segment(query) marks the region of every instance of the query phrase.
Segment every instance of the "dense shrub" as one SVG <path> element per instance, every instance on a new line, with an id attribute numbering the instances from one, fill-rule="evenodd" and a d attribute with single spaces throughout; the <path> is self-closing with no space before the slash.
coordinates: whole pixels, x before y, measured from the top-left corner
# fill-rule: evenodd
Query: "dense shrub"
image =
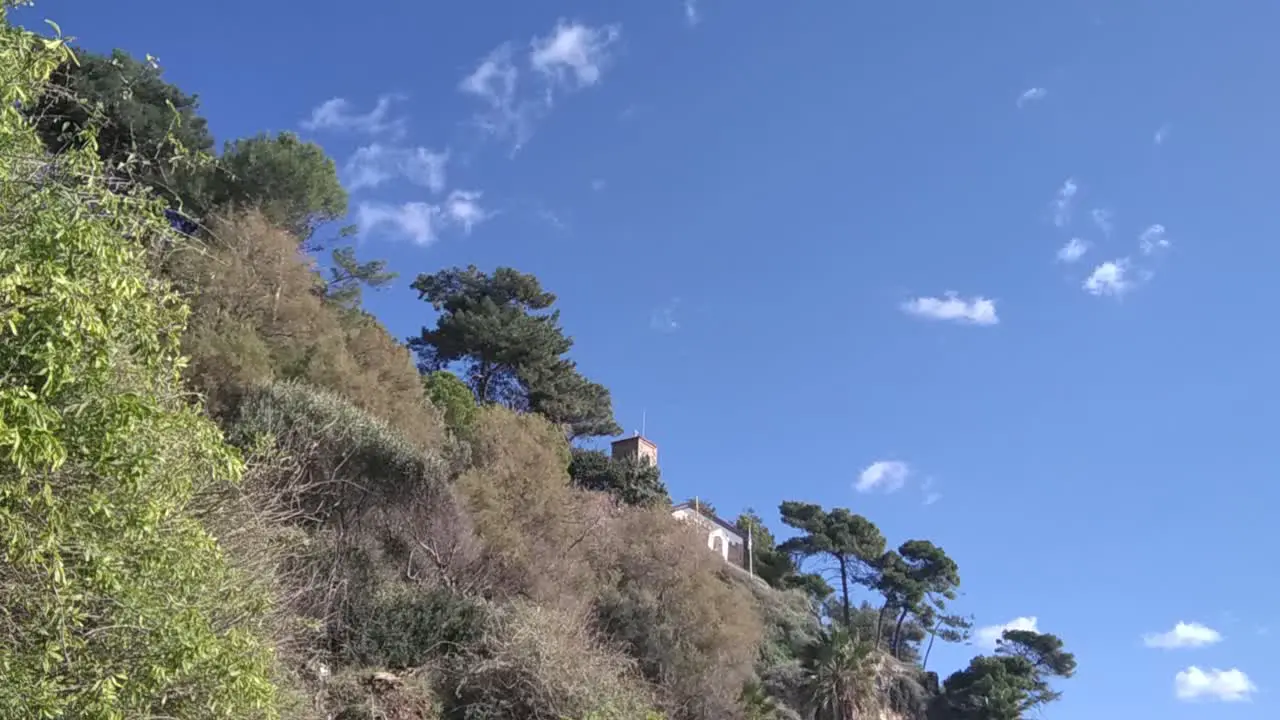
<path id="1" fill-rule="evenodd" d="M 607 636 L 624 645 L 637 660 L 645 676 L 659 687 L 660 705 L 673 718 L 716 718 L 733 716 L 744 684 L 752 677 L 762 638 L 761 620 L 747 591 L 723 575 L 730 570 L 687 525 L 673 521 L 668 512 L 657 510 L 630 510 L 611 524 L 608 535 L 615 539 L 595 557 L 602 578 L 597 602 L 598 622 Z"/>
<path id="2" fill-rule="evenodd" d="M 149 276 L 138 239 L 168 233 L 160 207 L 142 194 L 108 191 L 91 135 L 84 149 L 65 153 L 52 164 L 16 106 L 34 97 L 47 74 L 68 57 L 64 49 L 6 25 L 0 3 L 0 238 L 0 450 L 0 718 L 118 717 L 248 718 L 274 715 L 274 692 L 267 678 L 272 656 L 255 638 L 265 599 L 245 590 L 214 541 L 186 509 L 193 496 L 208 486 L 237 479 L 240 461 L 209 420 L 183 401 L 179 380 L 179 341 L 187 311 L 176 296 Z"/>
<path id="3" fill-rule="evenodd" d="M 507 596 L 525 596 L 539 601 L 581 603 L 588 599 L 596 581 L 585 552 L 605 534 L 605 518 L 595 495 L 571 489 L 567 473 L 570 453 L 562 432 L 538 416 L 516 414 L 500 407 L 483 408 L 472 433 L 472 467 L 458 480 L 458 488 L 496 574 L 494 581 L 495 590 Z"/>
<path id="4" fill-rule="evenodd" d="M 444 441 L 443 421 L 426 396 L 408 350 L 368 314 L 344 308 L 324 300 L 324 284 L 310 259 L 300 251 L 297 237 L 270 224 L 260 213 L 214 218 L 204 243 L 173 252 L 164 268 L 189 298 L 193 312 L 184 346 L 192 360 L 188 377 L 194 388 L 206 396 L 211 411 L 222 418 L 232 414 L 245 391 L 273 380 L 298 379 L 334 392 L 393 426 L 405 437 L 421 447 L 438 448 Z"/>

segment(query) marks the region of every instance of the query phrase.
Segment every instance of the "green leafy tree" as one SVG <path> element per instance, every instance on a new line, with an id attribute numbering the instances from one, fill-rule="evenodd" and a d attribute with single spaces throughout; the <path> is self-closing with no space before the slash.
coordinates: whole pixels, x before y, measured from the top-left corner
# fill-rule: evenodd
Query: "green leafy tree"
<path id="1" fill-rule="evenodd" d="M 846 628 L 850 621 L 850 583 L 870 587 L 875 583 L 877 563 L 885 551 L 885 539 L 876 525 L 866 518 L 843 508 L 836 508 L 829 512 L 817 505 L 785 500 L 780 506 L 780 515 L 785 524 L 803 533 L 786 541 L 781 546 L 782 551 L 804 559 L 817 559 L 824 562 L 823 571 L 835 574 L 839 579 L 844 621 Z"/>
<path id="2" fill-rule="evenodd" d="M 945 602 L 939 602 L 935 605 L 925 607 L 920 615 L 921 623 L 930 638 L 921 662 L 922 668 L 926 668 L 935 640 L 940 639 L 945 642 L 956 643 L 968 643 L 972 637 L 973 617 L 947 613 Z"/>
<path id="3" fill-rule="evenodd" d="M 236 480 L 242 464 L 211 421 L 183 398 L 179 344 L 187 310 L 179 298 L 149 274 L 142 247 L 130 239 L 168 233 L 159 202 L 108 188 L 90 128 L 83 149 L 69 148 L 58 160 L 58 173 L 34 177 L 49 159 L 36 131 L 15 107 L 39 97 L 45 77 L 70 59 L 65 46 L 9 26 L 0 2 L 0 238 L 0 444 L 0 680 L 0 718 L 273 718 L 272 656 L 254 636 L 267 605 L 227 565 L 216 542 L 189 511 L 194 499 L 217 485 Z"/>
<path id="4" fill-rule="evenodd" d="M 467 436 L 475 425 L 479 410 L 469 388 L 464 382 L 451 372 L 441 370 L 423 375 L 423 385 L 428 398 L 443 414 L 446 426 L 456 435 Z"/>
<path id="5" fill-rule="evenodd" d="M 347 213 L 348 197 L 338 178 L 336 165 L 317 144 L 303 141 L 291 132 L 282 132 L 274 136 L 262 134 L 228 143 L 215 163 L 204 167 L 183 182 L 180 193 L 195 213 L 201 216 L 225 207 L 257 207 L 273 223 L 290 231 L 302 241 L 308 240 L 318 225 L 340 218 Z"/>
<path id="6" fill-rule="evenodd" d="M 172 202 L 180 196 L 178 164 L 184 151 L 209 153 L 215 145 L 205 120 L 199 113 L 199 99 L 164 81 L 160 67 L 150 59 L 141 61 L 118 49 L 107 56 L 79 50 L 60 65 L 28 111 L 46 148 L 55 153 L 84 145 L 83 131 L 93 125 L 97 154 L 109 170 L 126 175 L 158 190 Z"/>
<path id="7" fill-rule="evenodd" d="M 902 627 L 908 615 L 914 613 L 921 621 L 922 626 L 928 627 L 927 619 L 932 617 L 934 608 L 947 601 L 955 598 L 960 581 L 957 565 L 941 548 L 926 540 L 909 540 L 898 548 L 902 574 L 898 585 L 901 592 L 899 612 L 894 632 L 892 650 L 897 655 Z"/>
<path id="8" fill-rule="evenodd" d="M 564 429 L 569 438 L 615 435 L 622 431 L 614 420 L 609 390 L 584 378 L 564 355 L 574 344 L 559 325 L 559 311 L 550 309 L 557 298 L 543 289 L 535 276 L 500 267 L 491 276 L 472 266 L 419 275 L 411 287 L 439 313 L 435 328 L 424 328 L 419 336 L 408 341 L 425 373 L 457 365 L 480 404 L 497 403 L 518 411 L 539 413 Z"/>
<path id="9" fill-rule="evenodd" d="M 608 493 L 626 505 L 650 507 L 670 502 L 668 491 L 661 479 L 660 470 L 650 463 L 634 458 L 612 458 L 601 451 L 573 448 L 569 474 L 575 486 L 588 490 Z"/>
<path id="10" fill-rule="evenodd" d="M 790 555 L 779 548 L 775 538 L 762 519 L 754 510 L 749 509 L 739 515 L 735 523 L 739 530 L 750 535 L 752 544 L 753 566 L 754 573 L 776 589 L 800 589 L 819 603 L 829 596 L 834 591 L 821 575 L 810 573 L 802 573 Z"/>
<path id="11" fill-rule="evenodd" d="M 356 257 L 354 247 L 345 246 L 334 249 L 331 255 L 332 265 L 329 269 L 329 278 L 325 286 L 325 298 L 343 308 L 352 309 L 359 307 L 364 287 L 378 289 L 387 286 L 396 279 L 397 273 L 386 270 L 386 262 L 382 260 L 360 262 Z"/>
<path id="12" fill-rule="evenodd" d="M 975 657 L 968 666 L 947 678 L 930 714 L 937 720 L 1019 720 L 1059 698 L 1061 693 L 1052 689 L 1049 683 L 1052 678 L 1068 678 L 1075 674 L 1076 664 L 1074 656 L 1065 650 L 1062 641 L 1056 636 L 1029 631 L 1005 631 L 995 655 Z"/>

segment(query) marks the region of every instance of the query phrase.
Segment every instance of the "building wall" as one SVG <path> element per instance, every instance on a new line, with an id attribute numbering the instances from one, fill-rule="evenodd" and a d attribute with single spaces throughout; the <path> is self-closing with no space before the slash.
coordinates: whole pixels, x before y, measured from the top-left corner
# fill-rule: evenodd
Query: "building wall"
<path id="1" fill-rule="evenodd" d="M 673 517 L 692 522 L 706 533 L 707 548 L 722 556 L 723 560 L 745 568 L 745 539 L 741 536 L 728 530 L 717 523 L 711 522 L 691 508 L 682 508 L 673 512 Z"/>

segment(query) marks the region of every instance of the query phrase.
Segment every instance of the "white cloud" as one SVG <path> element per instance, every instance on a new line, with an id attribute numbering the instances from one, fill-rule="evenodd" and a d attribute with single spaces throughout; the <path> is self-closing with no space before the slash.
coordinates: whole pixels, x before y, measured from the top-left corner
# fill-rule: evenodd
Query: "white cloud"
<path id="1" fill-rule="evenodd" d="M 1220 642 L 1223 638 L 1219 632 L 1200 623 L 1177 622 L 1173 629 L 1163 633 L 1153 633 L 1145 635 L 1143 639 L 1146 646 L 1152 648 L 1169 649 L 1202 647 Z"/>
<path id="2" fill-rule="evenodd" d="M 978 628 L 974 634 L 974 640 L 977 645 L 988 650 L 996 647 L 1003 634 L 1007 630 L 1020 630 L 1038 632 L 1038 619 L 1034 616 L 1021 616 L 1001 625 L 995 625 Z"/>
<path id="3" fill-rule="evenodd" d="M 1026 104 L 1044 99 L 1048 93 L 1047 89 L 1040 87 L 1032 87 L 1021 94 L 1018 98 L 1016 104 L 1018 108 L 1023 108 Z"/>
<path id="4" fill-rule="evenodd" d="M 512 49 L 510 44 L 503 44 L 494 50 L 467 76 L 459 84 L 459 91 L 476 97 L 486 104 L 487 109 L 475 117 L 476 124 L 482 129 L 498 138 L 511 140 L 516 151 L 524 145 L 532 134 L 532 124 L 538 108 L 535 103 L 521 102 L 517 100 L 519 72 L 512 61 Z"/>
<path id="5" fill-rule="evenodd" d="M 547 36 L 533 38 L 529 45 L 528 58 L 529 65 L 545 83 L 539 92 L 521 94 L 520 71 L 515 62 L 513 43 L 504 43 L 493 50 L 458 85 L 459 91 L 480 100 L 487 108 L 475 117 L 475 123 L 483 130 L 498 138 L 511 141 L 513 153 L 519 151 L 532 135 L 534 122 L 550 110 L 557 89 L 568 91 L 596 85 L 602 80 L 604 71 L 612 60 L 611 49 L 622 33 L 617 25 L 593 27 L 561 19 Z"/>
<path id="6" fill-rule="evenodd" d="M 530 63 L 532 68 L 557 83 L 579 88 L 592 86 L 599 82 L 605 68 L 611 59 L 610 53 L 611 47 L 620 37 L 620 28 L 616 25 L 593 27 L 561 19 L 547 36 L 535 39 L 531 42 Z"/>
<path id="7" fill-rule="evenodd" d="M 1105 236 L 1109 237 L 1113 229 L 1112 215 L 1111 211 L 1104 209 L 1096 208 L 1091 211 L 1091 216 L 1094 223 Z"/>
<path id="8" fill-rule="evenodd" d="M 927 477 L 920 485 L 923 496 L 923 504 L 927 506 L 936 503 L 942 498 L 942 494 L 935 489 L 935 480 L 931 477 Z"/>
<path id="9" fill-rule="evenodd" d="M 396 234 L 407 237 L 417 244 L 424 246 L 433 244 L 438 238 L 438 234 L 444 223 L 444 219 L 438 206 L 422 202 L 412 202 L 395 205 L 383 203 L 368 202 L 358 205 L 355 222 L 361 232 L 371 234 L 386 227 Z"/>
<path id="10" fill-rule="evenodd" d="M 1153 143 L 1158 146 L 1163 145 L 1168 140 L 1172 133 L 1172 129 L 1170 125 L 1166 123 L 1157 129 L 1153 136 Z"/>
<path id="11" fill-rule="evenodd" d="M 330 130 L 355 132 L 373 135 L 384 134 L 400 135 L 404 129 L 404 118 L 390 118 L 391 102 L 401 98 L 396 95 L 383 95 L 378 99 L 374 108 L 368 112 L 363 114 L 352 111 L 350 103 L 342 98 L 332 98 L 313 109 L 311 116 L 302 122 L 302 128 L 309 130 Z"/>
<path id="12" fill-rule="evenodd" d="M 656 331 L 666 333 L 676 332 L 681 328 L 681 324 L 676 316 L 676 312 L 680 303 L 680 298 L 673 298 L 664 306 L 653 311 L 650 318 L 650 328 Z"/>
<path id="13" fill-rule="evenodd" d="M 1175 675 L 1175 694 L 1178 699 L 1186 701 L 1206 699 L 1228 702 L 1248 701 L 1257 690 L 1256 686 L 1244 672 L 1238 669 L 1224 670 L 1215 669 L 1203 670 L 1195 666 L 1191 666 Z"/>
<path id="14" fill-rule="evenodd" d="M 930 319 L 952 321 L 964 324 L 987 326 L 998 324 L 999 320 L 994 301 L 980 296 L 976 296 L 968 300 L 961 298 L 954 292 L 946 292 L 943 298 L 931 297 L 919 297 L 903 303 L 902 309 L 909 314 Z"/>
<path id="15" fill-rule="evenodd" d="M 1149 255 L 1159 250 L 1168 248 L 1172 242 L 1168 239 L 1166 228 L 1160 224 L 1152 224 L 1141 233 L 1139 237 L 1139 246 L 1142 254 Z"/>
<path id="16" fill-rule="evenodd" d="M 1056 257 L 1060 261 L 1066 263 L 1073 263 L 1080 259 L 1087 251 L 1091 245 L 1087 242 L 1079 238 L 1073 237 L 1057 251 Z"/>
<path id="17" fill-rule="evenodd" d="M 1053 223 L 1059 227 L 1065 227 L 1070 221 L 1073 201 L 1078 191 L 1078 186 L 1073 178 L 1068 178 L 1059 189 L 1053 203 Z"/>
<path id="18" fill-rule="evenodd" d="M 479 202 L 483 193 L 476 191 L 470 191 L 456 190 L 450 193 L 443 206 L 443 216 L 449 223 L 461 226 L 465 233 L 469 234 L 474 226 L 492 217 L 491 213 L 482 208 Z"/>
<path id="19" fill-rule="evenodd" d="M 359 189 L 376 187 L 398 176 L 403 176 L 413 183 L 427 188 L 434 193 L 442 192 L 446 183 L 446 168 L 449 158 L 449 151 L 437 152 L 424 147 L 410 148 L 390 147 L 375 143 L 358 149 L 347 162 L 344 169 L 348 189 L 354 191 Z"/>
<path id="20" fill-rule="evenodd" d="M 854 488 L 859 492 L 870 492 L 878 490 L 888 493 L 895 492 L 903 487 L 911 471 L 909 465 L 903 462 L 892 460 L 875 461 L 861 472 Z"/>
<path id="21" fill-rule="evenodd" d="M 701 19 L 696 0 L 685 0 L 684 7 L 685 18 L 688 25 L 693 26 L 697 25 Z"/>
<path id="22" fill-rule="evenodd" d="M 1082 284 L 1083 290 L 1095 296 L 1119 296 L 1132 288 L 1132 282 L 1128 277 L 1128 270 L 1129 262 L 1127 258 L 1100 263 L 1085 280 Z"/>
<path id="23" fill-rule="evenodd" d="M 399 204 L 392 204 L 377 202 L 363 202 L 356 209 L 356 223 L 361 233 L 373 234 L 379 231 L 388 231 L 395 235 L 408 238 L 418 245 L 427 246 L 436 242 L 443 231 L 453 228 L 459 228 L 468 235 L 474 226 L 492 217 L 494 213 L 484 210 L 479 203 L 481 192 L 455 190 L 440 204 L 421 202 L 410 202 Z"/>

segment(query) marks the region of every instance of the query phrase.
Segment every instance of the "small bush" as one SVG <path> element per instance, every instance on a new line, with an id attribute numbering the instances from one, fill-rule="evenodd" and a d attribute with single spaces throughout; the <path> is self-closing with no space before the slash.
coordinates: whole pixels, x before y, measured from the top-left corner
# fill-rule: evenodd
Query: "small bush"
<path id="1" fill-rule="evenodd" d="M 456 695 L 449 701 L 458 717 L 472 720 L 563 720 L 567 718 L 593 717 L 603 720 L 643 720 L 650 713 L 652 698 L 635 670 L 635 662 L 602 646 L 591 629 L 587 616 L 519 601 L 496 610 L 481 642 L 454 664 Z"/>

